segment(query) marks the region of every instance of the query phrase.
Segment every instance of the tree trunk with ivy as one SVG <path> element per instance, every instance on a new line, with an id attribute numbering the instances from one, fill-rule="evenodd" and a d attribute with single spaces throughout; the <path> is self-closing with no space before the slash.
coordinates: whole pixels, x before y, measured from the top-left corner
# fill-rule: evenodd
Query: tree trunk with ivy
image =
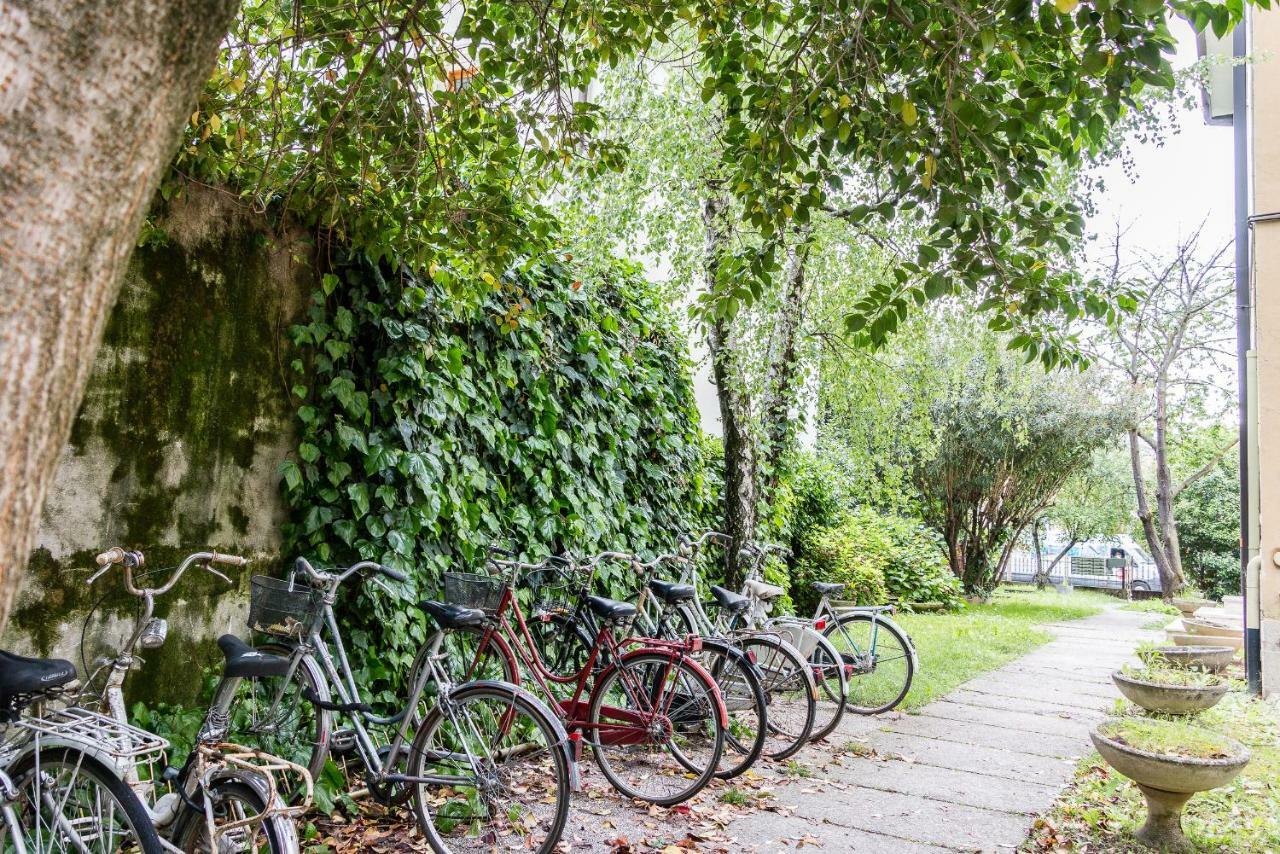
<path id="1" fill-rule="evenodd" d="M 791 414 L 798 403 L 802 377 L 798 346 L 807 292 L 806 267 L 810 248 L 807 227 L 789 249 L 785 286 L 768 354 L 767 395 L 763 413 L 765 437 L 767 445 L 764 463 L 765 491 L 768 495 L 777 487 L 784 461 L 795 442 L 797 421 Z"/>
<path id="2" fill-rule="evenodd" d="M 37 532 L 42 505 L 83 394 L 95 354 L 141 224 L 238 5 L 234 0 L 119 0 L 64 4 L 22 0 L 0 0 L 0 208 L 0 395 L 6 414 L 0 429 L 0 630 L 5 624 Z"/>
<path id="3" fill-rule="evenodd" d="M 758 464 L 755 438 L 752 433 L 751 401 L 738 365 L 733 320 L 714 313 L 707 321 L 707 341 L 722 423 L 724 454 L 724 532 L 733 539 L 733 545 L 726 550 L 726 571 L 730 583 L 735 585 L 740 578 L 737 556 L 738 550 L 756 538 L 758 493 Z M 719 190 L 713 190 L 704 203 L 703 212 L 706 235 L 704 267 L 709 287 L 716 282 L 727 238 L 727 199 Z"/>

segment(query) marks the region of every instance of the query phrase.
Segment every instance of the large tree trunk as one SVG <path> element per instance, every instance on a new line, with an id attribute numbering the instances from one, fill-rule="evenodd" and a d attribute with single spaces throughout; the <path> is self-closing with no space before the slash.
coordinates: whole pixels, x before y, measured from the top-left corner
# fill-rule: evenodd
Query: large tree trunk
<path id="1" fill-rule="evenodd" d="M 41 0 L 0 0 L 0 255 L 0 485 L 0 630 L 5 623 L 36 535 L 42 505 L 82 395 L 105 324 L 143 218 L 232 19 L 236 0 L 88 0 L 74 4 Z"/>
<path id="2" fill-rule="evenodd" d="M 1163 599 L 1170 602 L 1182 585 L 1180 566 L 1170 565 L 1167 549 L 1156 523 L 1155 514 L 1150 505 L 1141 460 L 1140 439 L 1136 428 L 1128 430 L 1131 467 L 1134 482 L 1138 516 L 1143 528 L 1144 535 L 1156 566 L 1161 582 Z"/>
<path id="3" fill-rule="evenodd" d="M 721 417 L 724 449 L 725 533 L 732 537 L 733 543 L 726 553 L 726 570 L 729 582 L 735 585 L 740 579 L 737 551 L 755 538 L 757 523 L 757 463 L 755 438 L 752 432 L 750 398 L 736 363 L 736 349 L 732 335 L 732 321 L 714 314 L 707 322 L 707 337 Z M 709 288 L 714 286 L 727 239 L 726 222 L 728 200 L 720 191 L 714 189 L 705 201 L 703 214 L 706 236 L 704 266 Z"/>
<path id="4" fill-rule="evenodd" d="M 768 354 L 767 395 L 763 415 L 766 446 L 764 468 L 766 494 L 770 494 L 777 485 L 785 457 L 795 441 L 797 420 L 791 415 L 798 402 L 802 379 L 800 368 L 798 342 L 807 292 L 806 268 L 810 248 L 807 227 L 798 236 L 795 244 L 789 247 L 786 283 Z"/>

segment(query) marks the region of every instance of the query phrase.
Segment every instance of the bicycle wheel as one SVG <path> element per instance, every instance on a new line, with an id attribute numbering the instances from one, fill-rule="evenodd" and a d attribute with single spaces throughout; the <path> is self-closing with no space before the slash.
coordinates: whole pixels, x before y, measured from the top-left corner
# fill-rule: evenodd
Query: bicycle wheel
<path id="1" fill-rule="evenodd" d="M 817 698 L 815 720 L 809 741 L 818 741 L 830 735 L 838 725 L 845 711 L 848 699 L 848 684 L 839 654 L 828 640 L 813 630 L 805 630 L 812 633 L 815 646 L 809 658 L 809 662 L 817 688 Z"/>
<path id="2" fill-rule="evenodd" d="M 754 660 L 768 701 L 767 720 L 768 737 L 764 750 L 766 755 L 775 760 L 787 759 L 799 751 L 809 740 L 817 713 L 817 691 L 809 664 L 794 646 L 773 635 L 762 634 L 734 638 L 734 643 Z"/>
<path id="3" fill-rule="evenodd" d="M 435 707 L 416 732 L 410 749 L 408 775 L 419 781 L 412 783 L 415 817 L 425 837 L 435 852 L 489 852 L 498 848 L 551 853 L 560 841 L 568 815 L 572 774 L 565 730 L 546 707 L 525 692 L 513 687 L 469 683 L 454 690 L 446 707 Z"/>
<path id="4" fill-rule="evenodd" d="M 531 617 L 527 622 L 527 628 L 544 667 L 552 674 L 563 679 L 569 679 L 579 674 L 586 665 L 595 646 L 595 638 L 590 635 L 574 615 L 557 613 Z"/>
<path id="5" fill-rule="evenodd" d="M 744 652 L 720 640 L 703 639 L 703 649 L 695 658 L 715 680 L 728 715 L 728 725 L 725 732 L 725 743 L 715 776 L 721 779 L 730 779 L 739 775 L 751 767 L 763 752 L 767 738 L 767 711 L 768 703 L 759 674 Z"/>
<path id="6" fill-rule="evenodd" d="M 12 804 L 22 842 L 28 854 L 53 854 L 63 852 L 99 854 L 160 854 L 163 850 L 160 839 L 145 809 L 134 792 L 110 770 L 82 752 L 70 747 L 41 749 L 23 757 L 8 771 L 19 797 Z M 0 819 L 0 852 L 17 850 L 16 841 L 10 838 L 11 828 Z"/>
<path id="7" fill-rule="evenodd" d="M 202 808 L 200 812 L 188 808 L 183 810 L 173 833 L 174 844 L 188 854 L 231 854 L 235 852 L 283 854 L 295 854 L 300 849 L 294 822 L 282 816 L 260 818 L 267 809 L 263 796 L 252 786 L 236 779 L 225 779 L 213 782 L 208 791 L 215 827 L 212 839 L 203 808 L 203 795 L 198 791 L 192 801 Z"/>
<path id="8" fill-rule="evenodd" d="M 723 706 L 713 680 L 688 662 L 666 652 L 640 652 L 628 656 L 602 674 L 592 692 L 586 736 L 599 767 L 612 786 L 625 795 L 666 807 L 682 802 L 700 791 L 716 772 L 724 746 Z"/>
<path id="9" fill-rule="evenodd" d="M 275 677 L 243 678 L 236 687 L 236 696 L 230 708 L 229 741 L 243 743 L 306 767 L 315 781 L 319 780 L 329 756 L 333 730 L 333 714 L 317 707 L 305 697 L 307 692 L 325 699 L 330 694 L 319 668 L 310 657 L 303 657 L 291 677 Z M 294 650 L 285 644 L 268 643 L 256 646 L 260 652 L 287 658 L 293 656 Z M 302 796 L 303 792 L 290 792 L 285 795 L 288 802 L 292 803 Z"/>
<path id="10" fill-rule="evenodd" d="M 859 714 L 874 714 L 888 711 L 899 705 L 909 691 L 914 673 L 915 663 L 909 640 L 898 626 L 885 618 L 863 613 L 850 613 L 837 618 L 824 632 L 850 671 L 848 709 Z"/>

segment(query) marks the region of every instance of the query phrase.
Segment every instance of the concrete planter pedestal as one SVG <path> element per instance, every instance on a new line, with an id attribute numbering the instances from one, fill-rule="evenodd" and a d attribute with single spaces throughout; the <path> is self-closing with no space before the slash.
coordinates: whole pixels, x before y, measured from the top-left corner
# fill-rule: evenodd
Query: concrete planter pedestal
<path id="1" fill-rule="evenodd" d="M 1194 848 L 1184 834 L 1180 822 L 1183 807 L 1194 793 L 1214 789 L 1230 783 L 1249 762 L 1249 753 L 1241 744 L 1229 739 L 1223 739 L 1231 745 L 1231 756 L 1218 759 L 1205 759 L 1150 753 L 1116 741 L 1102 734 L 1105 723 L 1092 731 L 1091 737 L 1096 748 L 1106 762 L 1119 773 L 1135 782 L 1147 800 L 1148 818 L 1137 834 L 1137 839 L 1145 845 L 1162 852 L 1192 852 Z"/>

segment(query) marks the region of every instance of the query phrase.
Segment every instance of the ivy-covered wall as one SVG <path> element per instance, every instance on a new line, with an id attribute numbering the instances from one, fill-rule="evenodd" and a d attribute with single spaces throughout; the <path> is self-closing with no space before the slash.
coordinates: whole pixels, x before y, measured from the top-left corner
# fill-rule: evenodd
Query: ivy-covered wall
<path id="1" fill-rule="evenodd" d="M 245 594 L 249 572 L 276 569 L 285 514 L 277 466 L 296 444 L 286 375 L 292 355 L 287 329 L 300 318 L 316 280 L 310 250 L 298 234 L 272 234 L 264 219 L 247 213 L 223 193 L 190 186 L 149 227 L 132 260 L 44 512 L 41 533 L 3 646 L 69 658 L 81 666 L 81 628 L 91 611 L 84 652 L 90 665 L 108 642 L 119 642 L 138 601 L 124 594 L 117 571 L 86 587 L 95 553 L 115 544 L 144 550 L 149 569 L 172 566 L 186 553 L 207 547 L 260 559 L 231 588 L 200 572 L 189 575 L 157 608 L 171 622 L 167 646 L 149 654 L 133 685 L 138 696 L 179 700 L 193 697 L 198 687 L 192 665 L 219 661 L 209 639 L 225 631 L 243 631 Z"/>
<path id="2" fill-rule="evenodd" d="M 709 491 L 685 337 L 662 295 L 633 269 L 620 264 L 603 276 L 579 279 L 570 261 L 535 262 L 488 283 L 488 294 L 477 304 L 448 297 L 458 273 L 436 266 L 427 277 L 357 260 L 340 265 L 326 276 L 305 324 L 295 329 L 294 342 L 308 356 L 295 364 L 302 435 L 297 457 L 283 467 L 292 513 L 289 541 L 321 562 L 347 562 L 359 556 L 402 568 L 413 576 L 411 597 L 435 595 L 442 570 L 478 570 L 489 543 L 503 544 L 535 559 L 569 549 L 580 555 L 613 548 L 647 553 L 673 550 L 678 534 L 703 523 Z M 357 661 L 369 684 L 389 689 L 412 660 L 425 625 L 417 611 L 371 587 L 360 593 L 353 584 L 345 603 Z M 621 585 L 626 567 L 611 567 L 600 580 L 605 587 Z"/>

